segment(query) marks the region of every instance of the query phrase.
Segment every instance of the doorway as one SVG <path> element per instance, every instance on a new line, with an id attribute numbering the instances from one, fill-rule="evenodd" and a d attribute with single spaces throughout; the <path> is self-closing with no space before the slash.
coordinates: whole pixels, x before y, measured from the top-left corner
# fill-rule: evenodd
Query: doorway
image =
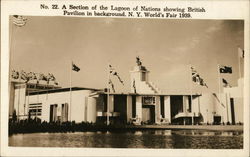
<path id="1" fill-rule="evenodd" d="M 214 116 L 214 120 L 213 124 L 216 125 L 220 125 L 221 121 L 221 116 Z"/>
<path id="2" fill-rule="evenodd" d="M 142 108 L 142 122 L 146 124 L 151 124 L 155 123 L 155 106 L 153 105 L 143 105 Z"/>

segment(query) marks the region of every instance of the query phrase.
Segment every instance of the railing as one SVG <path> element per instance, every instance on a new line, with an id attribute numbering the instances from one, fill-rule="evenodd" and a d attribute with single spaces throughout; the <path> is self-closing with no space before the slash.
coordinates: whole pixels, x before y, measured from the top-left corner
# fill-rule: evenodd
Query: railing
<path id="1" fill-rule="evenodd" d="M 153 88 L 155 88 L 153 89 L 157 92 L 155 93 L 161 93 L 161 90 L 152 82 L 148 82 L 149 85 Z"/>
<path id="2" fill-rule="evenodd" d="M 152 90 L 155 92 L 153 93 L 158 93 L 158 92 L 149 82 L 145 82 L 148 87 Z"/>

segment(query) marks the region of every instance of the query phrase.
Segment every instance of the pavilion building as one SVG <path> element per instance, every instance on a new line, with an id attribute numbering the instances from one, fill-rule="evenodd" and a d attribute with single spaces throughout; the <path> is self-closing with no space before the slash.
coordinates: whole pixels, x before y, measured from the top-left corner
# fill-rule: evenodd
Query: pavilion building
<path id="1" fill-rule="evenodd" d="M 91 88 L 82 88 L 78 87 L 66 88 L 57 88 L 37 90 L 32 91 L 29 89 L 30 85 L 14 82 L 11 90 L 10 111 L 9 109 L 10 118 L 14 110 L 15 110 L 19 116 L 18 119 L 25 119 L 29 116 L 43 120 L 41 121 L 53 122 L 57 121 L 61 122 L 70 121 L 81 122 L 106 123 L 108 118 L 112 124 L 119 123 L 133 123 L 138 125 L 145 124 L 183 124 L 187 125 L 196 124 L 204 124 L 208 123 L 213 124 L 218 124 L 230 122 L 232 125 L 243 121 L 243 87 L 242 83 L 243 79 L 240 79 L 237 87 L 224 88 L 224 92 L 219 95 L 214 93 L 200 94 L 195 94 L 185 93 L 177 95 L 175 94 L 164 94 L 154 83 L 150 82 L 148 69 L 140 64 L 137 64 L 130 73 L 131 83 L 131 89 L 129 93 L 114 93 L 106 89 L 106 90 Z M 110 99 L 106 99 L 108 95 Z"/>

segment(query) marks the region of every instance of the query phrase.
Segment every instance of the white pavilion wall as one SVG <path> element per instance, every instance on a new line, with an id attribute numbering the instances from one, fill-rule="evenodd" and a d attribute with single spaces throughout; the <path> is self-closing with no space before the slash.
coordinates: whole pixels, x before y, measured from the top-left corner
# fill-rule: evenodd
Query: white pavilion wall
<path id="1" fill-rule="evenodd" d="M 91 91 L 89 90 L 82 90 L 80 91 L 72 91 L 72 95 L 71 104 L 69 103 L 70 101 L 70 92 L 63 92 L 44 94 L 28 96 L 30 97 L 25 101 L 28 101 L 27 104 L 38 103 L 42 103 L 42 115 L 41 117 L 42 121 L 46 121 L 49 122 L 50 114 L 50 105 L 57 104 L 59 108 L 63 104 L 68 104 L 68 120 L 71 120 L 77 122 L 87 121 L 91 122 L 95 122 L 96 120 L 96 100 L 89 98 L 88 97 L 88 96 Z"/>

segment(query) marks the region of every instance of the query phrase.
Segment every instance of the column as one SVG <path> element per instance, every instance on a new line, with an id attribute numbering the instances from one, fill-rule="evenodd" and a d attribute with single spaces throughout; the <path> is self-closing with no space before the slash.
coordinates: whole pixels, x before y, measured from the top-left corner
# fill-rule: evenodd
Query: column
<path id="1" fill-rule="evenodd" d="M 227 116 L 227 122 L 233 123 L 232 122 L 232 115 L 231 112 L 232 114 L 231 109 L 230 95 L 229 93 L 226 93 L 226 102 Z"/>
<path id="2" fill-rule="evenodd" d="M 170 100 L 170 96 L 164 96 L 164 107 L 165 113 L 164 111 L 165 115 L 165 118 L 167 118 L 170 124 L 171 122 L 171 109 Z"/>
<path id="3" fill-rule="evenodd" d="M 136 114 L 139 119 L 140 117 L 140 122 L 142 119 L 142 96 L 136 96 Z"/>
<path id="4" fill-rule="evenodd" d="M 183 112 L 187 112 L 187 111 L 189 108 L 189 101 L 188 96 L 183 96 Z"/>
<path id="5" fill-rule="evenodd" d="M 127 122 L 129 122 L 132 117 L 132 96 L 128 95 L 127 96 Z"/>
<path id="6" fill-rule="evenodd" d="M 114 113 L 114 95 L 109 95 L 109 109 L 110 115 L 113 111 Z"/>
<path id="7" fill-rule="evenodd" d="M 90 97 L 86 97 L 86 99 L 88 103 L 87 102 L 88 107 L 87 114 L 87 120 L 88 122 L 92 122 L 95 123 L 96 121 L 96 115 L 97 117 L 96 112 L 97 114 L 96 107 L 96 98 Z"/>
<path id="8" fill-rule="evenodd" d="M 160 96 L 156 96 L 155 99 L 155 103 L 156 101 L 155 106 L 155 120 L 156 124 L 158 122 L 160 122 L 160 119 L 161 115 L 160 117 L 161 113 L 161 112 L 160 108 L 161 110 L 160 105 Z"/>

